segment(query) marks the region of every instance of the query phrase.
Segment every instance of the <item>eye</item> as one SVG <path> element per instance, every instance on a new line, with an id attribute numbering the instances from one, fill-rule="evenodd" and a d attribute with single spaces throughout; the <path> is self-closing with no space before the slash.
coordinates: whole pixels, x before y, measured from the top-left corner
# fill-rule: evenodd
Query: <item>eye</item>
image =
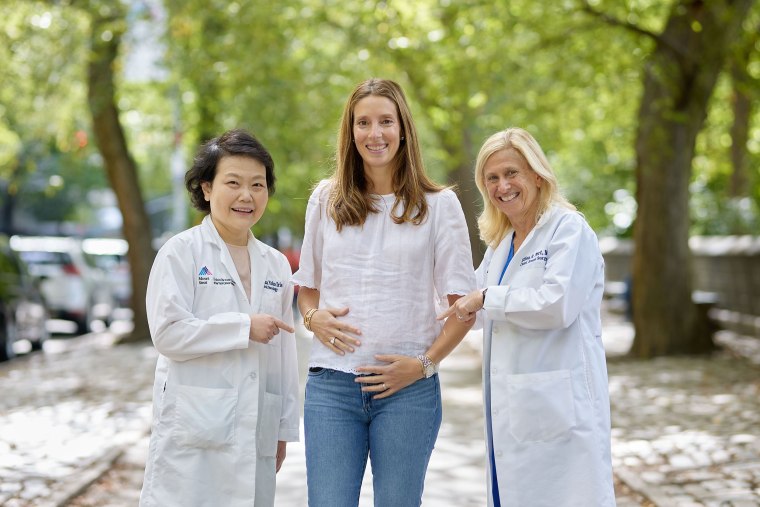
<path id="1" fill-rule="evenodd" d="M 367 125 L 367 121 L 363 119 L 362 119 L 355 121 L 355 125 L 358 126 L 362 127 Z"/>
<path id="2" fill-rule="evenodd" d="M 229 180 L 225 183 L 228 185 L 233 186 L 238 186 L 239 184 L 237 180 Z"/>
<path id="3" fill-rule="evenodd" d="M 489 182 L 494 182 L 498 180 L 498 177 L 494 175 L 489 175 L 486 177 L 486 181 Z"/>
<path id="4" fill-rule="evenodd" d="M 256 188 L 266 188 L 266 185 L 264 183 L 260 182 L 257 182 L 252 185 Z"/>
<path id="5" fill-rule="evenodd" d="M 386 119 L 381 122 L 381 123 L 386 126 L 389 126 L 394 124 L 394 121 L 391 119 Z"/>

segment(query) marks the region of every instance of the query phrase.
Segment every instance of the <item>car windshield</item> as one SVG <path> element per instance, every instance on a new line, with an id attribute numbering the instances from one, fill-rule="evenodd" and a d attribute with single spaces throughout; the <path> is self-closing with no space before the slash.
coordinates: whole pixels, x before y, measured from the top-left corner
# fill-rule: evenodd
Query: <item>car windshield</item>
<path id="1" fill-rule="evenodd" d="M 29 264 L 44 265 L 58 265 L 71 264 L 71 258 L 68 253 L 60 252 L 32 251 L 19 252 L 22 259 Z"/>

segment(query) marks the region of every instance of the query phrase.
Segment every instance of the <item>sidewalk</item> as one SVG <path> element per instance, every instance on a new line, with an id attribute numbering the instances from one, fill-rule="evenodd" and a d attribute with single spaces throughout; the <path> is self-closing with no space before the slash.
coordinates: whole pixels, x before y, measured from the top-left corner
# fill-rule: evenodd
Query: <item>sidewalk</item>
<path id="1" fill-rule="evenodd" d="M 718 338 L 723 342 L 742 343 L 742 352 L 753 359 L 737 357 L 733 347 L 708 358 L 667 358 L 650 361 L 626 361 L 619 356 L 629 348 L 633 334 L 630 325 L 615 315 L 605 315 L 604 340 L 607 351 L 612 409 L 612 448 L 618 506 L 624 507 L 641 506 L 760 506 L 760 358 L 758 342 L 746 342 L 722 333 Z M 89 363 L 110 372 L 102 378 L 102 384 L 115 383 L 117 377 L 130 379 L 129 388 L 114 391 L 131 410 L 119 412 L 125 430 L 117 434 L 101 413 L 97 425 L 82 425 L 92 438 L 113 442 L 114 435 L 119 436 L 118 447 L 104 446 L 98 456 L 69 463 L 65 470 L 55 469 L 54 436 L 44 434 L 28 458 L 25 449 L 10 440 L 3 424 L 22 412 L 5 406 L 0 423 L 0 504 L 12 507 L 39 506 L 136 506 L 148 442 L 150 377 L 144 373 L 155 363 L 145 344 L 99 348 Z M 443 422 L 427 475 L 423 505 L 435 507 L 485 506 L 485 461 L 483 443 L 482 397 L 480 384 L 481 334 L 472 332 L 442 365 L 441 376 L 444 407 Z M 288 445 L 288 456 L 278 478 L 277 507 L 305 507 L 306 487 L 303 443 Z M 44 369 L 38 372 L 0 371 L 0 388 L 6 388 L 6 378 L 31 375 L 38 379 L 50 372 Z M 299 329 L 298 347 L 303 378 L 309 342 Z M 359 506 L 372 506 L 371 480 L 367 474 Z M 55 398 L 46 397 L 32 414 L 58 410 Z M 64 353 L 58 358 L 34 359 L 46 369 L 65 357 Z M 28 388 L 20 394 L 23 404 L 30 406 Z M 3 468 L 3 464 L 24 463 L 24 468 Z M 80 387 L 95 381 L 77 380 Z M 114 370 L 124 364 L 125 375 Z M 41 476 L 47 491 L 40 491 Z"/>
<path id="2" fill-rule="evenodd" d="M 694 506 L 739 507 L 760 505 L 760 340 L 748 339 L 721 330 L 715 340 L 725 348 L 709 357 L 660 358 L 647 361 L 621 360 L 620 353 L 627 351 L 633 337 L 632 326 L 615 315 L 605 315 L 604 340 L 608 355 L 609 384 L 612 414 L 612 448 L 614 474 L 625 486 L 650 502 L 645 505 L 690 507 Z M 639 505 L 619 502 L 618 506 Z"/>

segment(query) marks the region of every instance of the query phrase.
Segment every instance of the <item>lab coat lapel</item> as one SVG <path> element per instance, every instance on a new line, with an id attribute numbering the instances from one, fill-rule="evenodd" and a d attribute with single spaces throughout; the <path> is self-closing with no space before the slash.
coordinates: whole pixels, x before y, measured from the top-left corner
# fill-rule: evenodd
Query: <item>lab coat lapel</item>
<path id="1" fill-rule="evenodd" d="M 240 278 L 229 250 L 226 244 L 219 234 L 211 219 L 211 215 L 207 215 L 203 220 L 203 225 L 207 227 L 210 231 L 211 238 L 220 250 L 220 257 L 222 264 L 230 275 L 235 284 L 236 291 L 238 292 L 238 300 L 242 296 L 242 301 L 248 302 L 248 297 L 245 293 L 245 289 Z M 252 235 L 249 231 L 249 256 L 251 256 L 250 251 L 250 246 Z M 253 272 L 252 274 L 252 292 L 255 292 L 256 287 L 253 283 Z"/>
<path id="2" fill-rule="evenodd" d="M 490 286 L 499 285 L 499 279 L 501 275 L 503 267 L 507 260 L 510 248 L 512 236 L 515 233 L 510 231 L 495 249 L 491 259 L 487 275 L 486 286 Z M 506 273 L 502 283 L 507 279 Z"/>
<path id="3" fill-rule="evenodd" d="M 249 237 L 248 248 L 251 265 L 251 308 L 253 313 L 260 313 L 259 309 L 260 307 L 266 273 L 268 272 L 268 267 L 264 261 L 264 252 L 259 241 L 251 234 Z"/>

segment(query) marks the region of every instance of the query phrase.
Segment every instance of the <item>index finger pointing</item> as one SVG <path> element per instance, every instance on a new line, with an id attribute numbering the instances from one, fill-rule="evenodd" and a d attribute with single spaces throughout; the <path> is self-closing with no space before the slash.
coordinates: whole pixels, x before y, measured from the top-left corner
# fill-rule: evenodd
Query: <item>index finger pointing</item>
<path id="1" fill-rule="evenodd" d="M 282 321 L 276 318 L 274 318 L 274 322 L 277 327 L 281 329 L 289 332 L 292 333 L 295 331 L 294 328 Z"/>
<path id="2" fill-rule="evenodd" d="M 448 317 L 454 313 L 454 308 L 453 306 L 449 306 L 445 311 L 436 317 L 437 320 L 443 320 Z"/>

